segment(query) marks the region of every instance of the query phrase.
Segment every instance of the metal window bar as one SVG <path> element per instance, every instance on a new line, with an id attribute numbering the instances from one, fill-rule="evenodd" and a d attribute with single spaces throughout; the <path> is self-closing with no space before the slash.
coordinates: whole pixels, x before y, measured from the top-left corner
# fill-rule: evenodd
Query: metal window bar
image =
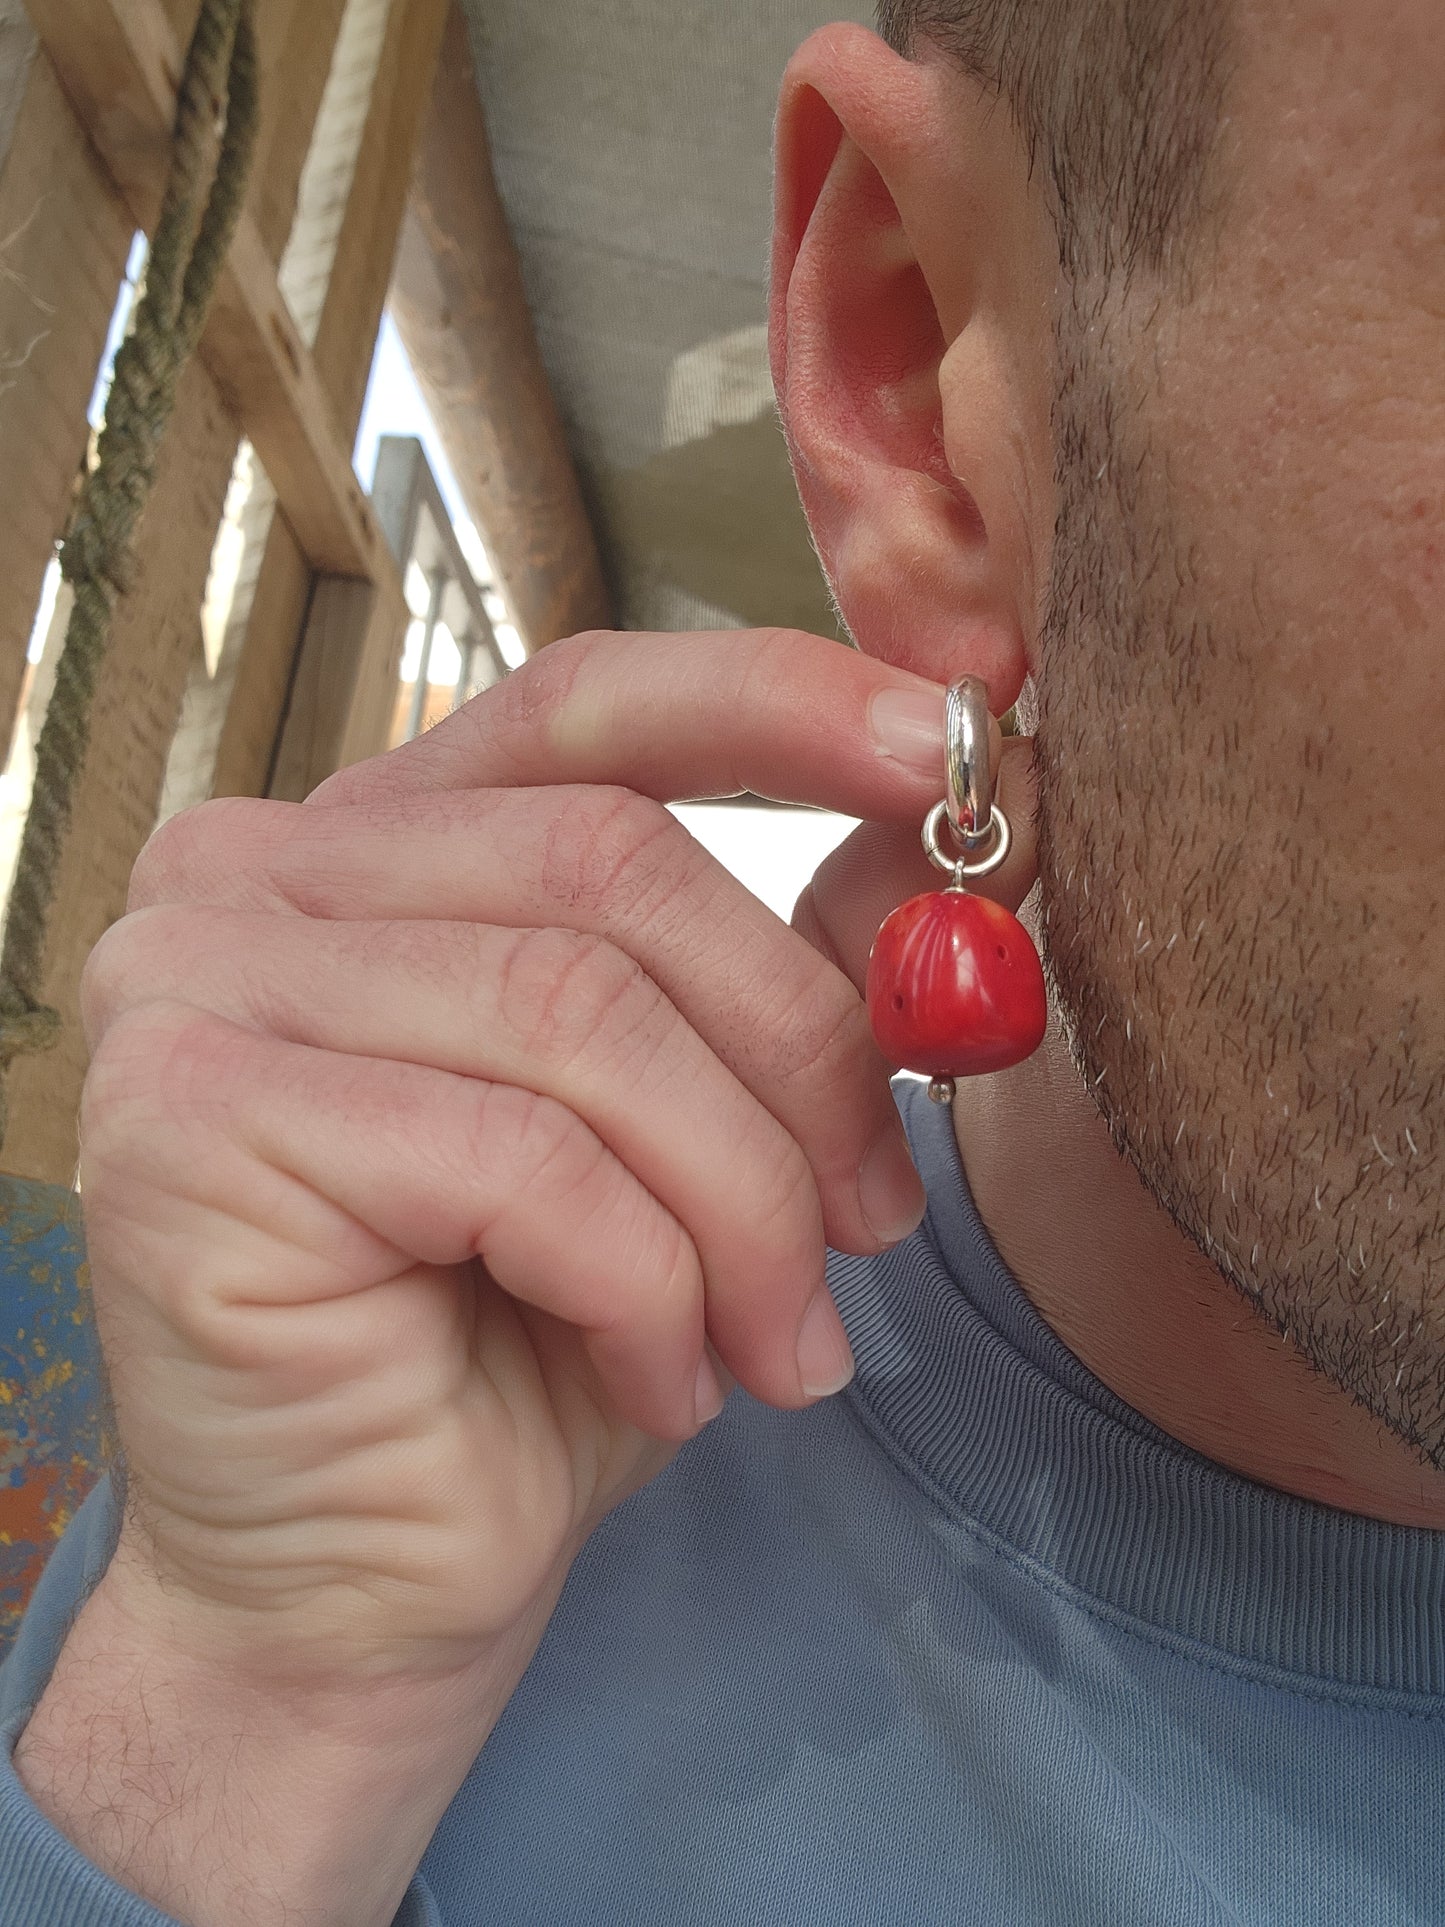
<path id="1" fill-rule="evenodd" d="M 483 594 L 461 550 L 446 506 L 420 440 L 413 437 L 389 436 L 380 439 L 372 496 L 373 508 L 405 580 L 414 562 L 430 586 L 420 660 L 408 715 L 407 741 L 419 733 L 425 712 L 429 667 L 438 630 L 444 626 L 456 640 L 462 661 L 454 698 L 458 704 L 500 680 L 508 671 Z"/>

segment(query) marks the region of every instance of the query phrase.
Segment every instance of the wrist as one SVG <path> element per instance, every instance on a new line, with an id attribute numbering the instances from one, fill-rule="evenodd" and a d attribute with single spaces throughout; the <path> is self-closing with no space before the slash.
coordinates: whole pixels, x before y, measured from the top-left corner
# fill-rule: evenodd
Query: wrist
<path id="1" fill-rule="evenodd" d="M 275 1673 L 256 1644 L 227 1651 L 214 1623 L 193 1623 L 183 1604 L 156 1587 L 148 1596 L 123 1569 L 102 1581 L 75 1621 L 48 1686 L 16 1748 L 15 1771 L 51 1823 L 106 1875 L 193 1927 L 389 1927 L 432 1834 L 525 1668 L 546 1618 L 449 1678 L 410 1679 L 365 1672 L 306 1680 L 290 1655 Z"/>

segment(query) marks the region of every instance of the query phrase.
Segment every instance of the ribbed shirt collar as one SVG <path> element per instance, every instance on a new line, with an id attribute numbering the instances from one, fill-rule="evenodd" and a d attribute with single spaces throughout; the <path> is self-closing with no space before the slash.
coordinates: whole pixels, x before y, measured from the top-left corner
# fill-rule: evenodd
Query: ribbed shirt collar
<path id="1" fill-rule="evenodd" d="M 905 1461 L 941 1506 L 982 1526 L 1071 1587 L 1156 1630 L 1248 1664 L 1383 1694 L 1445 1696 L 1445 1533 L 1375 1521 L 1278 1492 L 1233 1473 L 1176 1441 L 1121 1401 L 1070 1352 L 1038 1315 L 994 1247 L 970 1195 L 946 1108 L 931 1106 L 921 1085 L 898 1080 L 895 1090 L 931 1206 L 915 1236 L 879 1260 L 833 1256 L 829 1274 L 859 1365 L 847 1397 L 855 1410 Z"/>

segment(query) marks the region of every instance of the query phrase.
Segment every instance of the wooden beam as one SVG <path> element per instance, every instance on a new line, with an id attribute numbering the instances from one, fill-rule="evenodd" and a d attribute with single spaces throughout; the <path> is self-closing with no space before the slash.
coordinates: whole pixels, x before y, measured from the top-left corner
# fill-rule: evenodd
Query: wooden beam
<path id="1" fill-rule="evenodd" d="M 442 44 L 447 0 L 411 0 L 411 5 L 392 5 L 388 10 L 379 68 L 313 351 L 327 399 L 352 439 L 363 408 L 378 334 L 391 283 L 403 216 Z"/>
<path id="2" fill-rule="evenodd" d="M 313 568 L 330 573 L 371 577 L 386 564 L 385 546 L 364 491 L 352 468 L 350 438 L 344 437 L 311 358 L 296 330 L 253 226 L 242 223 L 200 348 L 253 444 L 277 494 L 280 508 Z"/>
<path id="3" fill-rule="evenodd" d="M 181 808 L 204 800 L 212 794 L 264 795 L 285 707 L 288 683 L 315 580 L 287 524 L 274 510 L 274 499 L 264 482 L 244 513 L 242 527 L 247 549 L 222 647 L 218 681 L 192 696 L 190 725 L 183 719 L 182 732 L 191 738 L 191 768 L 183 792 L 177 783 L 175 800 Z"/>
<path id="4" fill-rule="evenodd" d="M 10 1120 L 4 1147 L 4 1167 L 16 1176 L 66 1184 L 76 1158 L 75 1115 L 87 1059 L 75 1011 L 80 973 L 92 945 L 124 908 L 130 870 L 155 824 L 163 775 L 185 683 L 199 643 L 199 620 L 216 534 L 240 439 L 236 417 L 204 362 L 197 358 L 186 371 L 158 469 L 156 486 L 137 535 L 135 585 L 119 605 L 96 692 L 91 742 L 49 921 L 43 995 L 66 1019 L 63 1041 L 53 1053 L 14 1064 L 9 1077 Z M 264 206 L 272 246 L 284 245 L 305 150 L 295 128 L 310 129 L 321 100 L 345 0 L 258 0 L 257 28 L 264 72 L 270 73 L 249 206 Z M 301 6 L 310 9 L 308 31 L 294 34 Z"/>
<path id="5" fill-rule="evenodd" d="M 66 524 L 89 433 L 86 414 L 133 231 L 128 213 L 90 147 L 18 0 L 0 0 L 0 451 L 0 753 L 10 742 L 26 666 L 26 650 L 47 566 Z"/>
<path id="6" fill-rule="evenodd" d="M 336 618 L 307 631 L 311 584 L 285 524 L 274 524 L 255 586 L 255 602 L 216 761 L 214 794 L 265 794 L 273 775 L 312 786 L 335 768 L 384 748 L 394 694 L 396 655 L 392 625 L 402 600 L 399 578 L 384 542 L 385 564 L 374 571 L 379 594 L 375 618 L 352 631 L 351 684 L 343 721 L 303 749 L 285 742 L 288 691 L 324 686 L 338 692 Z M 412 169 L 442 39 L 447 0 L 389 0 L 377 74 L 313 349 L 314 366 L 341 423 L 353 436 L 359 422 Z M 326 674 L 306 662 L 306 632 L 328 657 Z"/>
<path id="7" fill-rule="evenodd" d="M 346 0 L 284 0 L 280 6 L 269 0 L 257 17 L 263 117 L 247 205 L 270 260 L 281 261 L 298 218 L 298 198 L 346 9 Z M 283 99 L 290 111 L 280 114 L 268 111 L 267 102 Z"/>
<path id="8" fill-rule="evenodd" d="M 200 348 L 217 384 L 254 445 L 277 491 L 283 511 L 312 566 L 330 573 L 370 576 L 385 546 L 350 465 L 350 449 L 277 284 L 275 265 L 249 209 L 240 221 Z M 159 0 L 27 0 L 28 11 L 76 111 L 140 226 L 150 230 L 160 201 L 183 55 L 179 40 Z"/>
<path id="9" fill-rule="evenodd" d="M 210 797 L 223 764 L 242 767 L 241 788 L 262 791 L 278 733 L 289 671 L 312 590 L 312 573 L 283 520 L 277 521 L 275 492 L 252 452 L 237 480 L 234 573 L 224 605 L 224 627 L 193 665 L 168 766 L 161 807 L 163 817 Z M 382 82 L 377 69 L 387 49 L 388 0 L 350 0 L 300 184 L 295 224 L 281 260 L 279 282 L 303 339 L 314 350 L 346 239 L 346 215 L 367 149 L 366 132 Z M 344 427 L 355 427 L 356 412 L 337 408 Z"/>
<path id="10" fill-rule="evenodd" d="M 612 626 L 612 614 L 594 538 L 532 324 L 516 249 L 496 185 L 465 18 L 453 0 L 418 161 L 392 296 L 393 312 L 467 505 L 481 533 L 519 633 L 528 650 L 586 628 Z"/>
<path id="11" fill-rule="evenodd" d="M 316 584 L 288 706 L 287 721 L 268 793 L 281 800 L 300 801 L 333 771 L 384 748 L 395 705 L 401 657 L 411 616 L 398 583 L 390 590 L 351 579 L 325 578 Z"/>

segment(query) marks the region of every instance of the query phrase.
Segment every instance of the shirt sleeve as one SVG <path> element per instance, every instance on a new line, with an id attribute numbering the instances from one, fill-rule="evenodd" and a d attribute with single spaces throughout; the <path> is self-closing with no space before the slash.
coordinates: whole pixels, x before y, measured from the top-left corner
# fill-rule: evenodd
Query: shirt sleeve
<path id="1" fill-rule="evenodd" d="M 118 1533 L 119 1513 L 110 1479 L 102 1480 L 73 1519 L 47 1564 L 0 1672 L 0 1921 L 7 1927 L 175 1927 L 175 1919 L 119 1885 L 84 1857 L 36 1806 L 14 1770 L 14 1749 L 49 1679 L 67 1632 L 79 1608 L 108 1565 Z M 393 1927 L 444 1927 L 427 1885 L 418 1878 L 410 1887 Z"/>

